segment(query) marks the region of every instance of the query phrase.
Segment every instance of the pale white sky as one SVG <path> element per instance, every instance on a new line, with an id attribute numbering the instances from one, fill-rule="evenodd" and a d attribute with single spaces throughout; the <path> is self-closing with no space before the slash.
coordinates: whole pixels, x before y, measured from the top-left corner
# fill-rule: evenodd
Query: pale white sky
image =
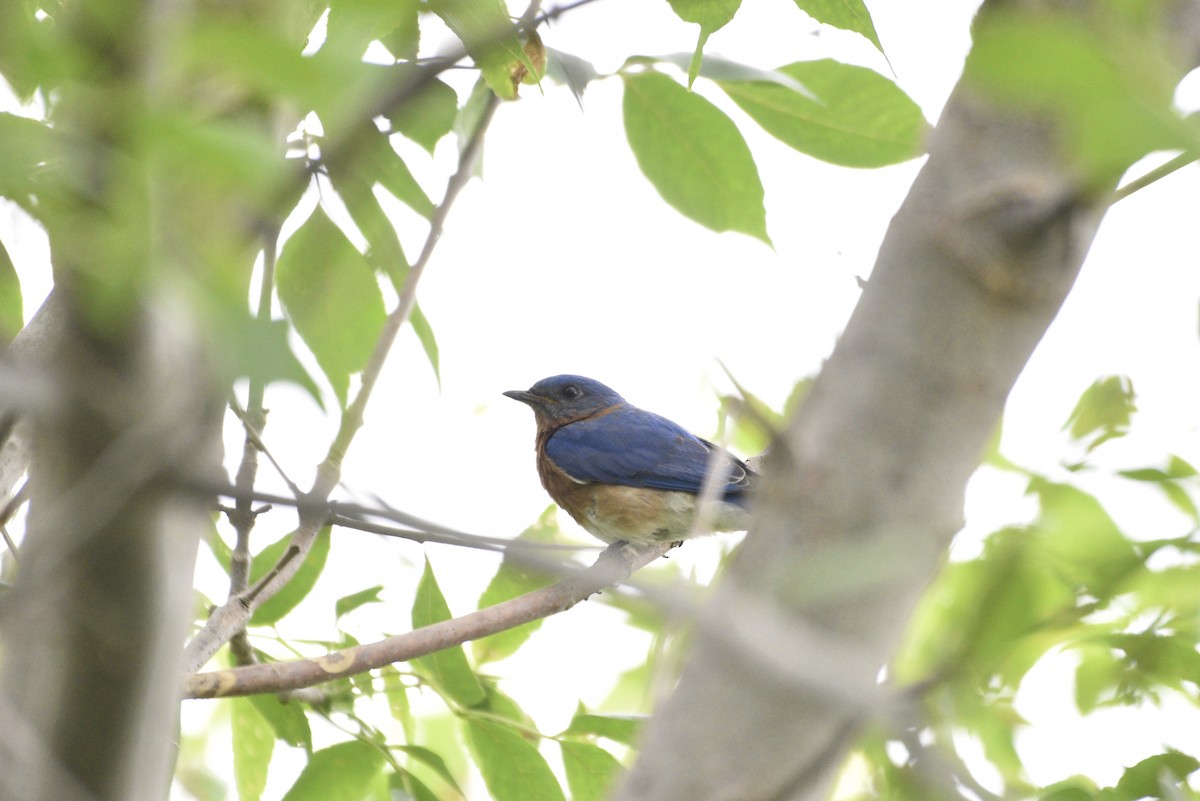
<path id="1" fill-rule="evenodd" d="M 749 388 L 778 405 L 796 380 L 820 369 L 858 296 L 856 276 L 868 277 L 879 241 L 921 161 L 869 172 L 832 167 L 797 154 L 745 121 L 743 129 L 763 176 L 773 250 L 747 236 L 710 233 L 667 207 L 640 174 L 623 138 L 620 79 L 614 77 L 590 85 L 581 110 L 563 86 L 523 87 L 521 100 L 501 107 L 487 138 L 482 181 L 472 182 L 457 202 L 418 295 L 441 346 L 442 384 L 440 391 L 410 330 L 402 333 L 344 469 L 345 485 L 418 515 L 472 532 L 508 537 L 531 523 L 548 503 L 533 469 L 533 417 L 499 393 L 559 372 L 583 373 L 608 383 L 636 404 L 663 414 L 705 436 L 716 430 L 714 388 L 729 391 L 720 360 Z M 1051 473 L 1065 452 L 1060 428 L 1081 392 L 1100 374 L 1131 375 L 1141 407 L 1133 439 L 1104 446 L 1114 467 L 1138 467 L 1171 451 L 1200 464 L 1200 349 L 1197 342 L 1198 244 L 1193 212 L 1199 174 L 1192 166 L 1112 209 L 1073 293 L 1013 393 L 1006 419 L 1005 451 L 1011 459 Z M 949 0 L 871 6 L 892 69 L 863 39 L 815 26 L 788 0 L 747 2 L 730 26 L 712 36 L 707 51 L 764 68 L 830 55 L 892 74 L 934 123 L 962 65 L 974 3 Z M 1020 742 L 1035 782 L 1048 782 L 1082 771 L 1105 783 L 1165 741 L 1192 753 L 1200 752 L 1194 709 L 1182 714 L 1104 712 L 1078 728 L 1067 692 L 1038 690 L 1071 669 L 1070 660 L 1053 660 L 1035 670 L 1020 710 L 1038 726 Z M 543 697 L 546 711 L 529 708 L 547 732 L 561 729 L 576 697 L 597 705 L 618 672 L 641 658 L 644 638 L 599 604 L 584 604 L 546 624 L 520 659 L 494 667 L 519 702 Z M 677 20 L 665 2 L 606 0 L 568 14 L 542 34 L 547 46 L 588 58 L 602 73 L 616 70 L 625 54 L 691 51 L 696 29 Z M 366 608 L 355 621 L 363 638 L 407 628 L 412 575 L 401 568 L 422 558 L 418 547 L 350 532 L 338 534 L 321 598 L 331 599 L 373 583 L 385 584 L 387 604 Z M 273 387 L 267 442 L 301 485 L 307 484 L 336 427 L 305 395 Z M 979 533 L 1030 514 L 1021 484 L 1008 476 L 982 475 L 972 482 L 962 553 L 971 553 Z M 455 612 L 472 609 L 497 560 L 431 547 L 431 556 Z M 41 239 L 7 209 L 0 213 L 0 233 L 22 276 L 31 315 L 45 290 L 46 256 Z M 1110 511 L 1141 537 L 1180 534 L 1188 529 L 1182 518 L 1158 514 L 1148 490 L 1104 486 L 1123 500 Z M 403 154 L 431 197 L 438 198 L 456 152 L 448 140 L 432 162 L 416 148 Z M 690 542 L 675 559 L 681 567 L 709 570 L 726 538 Z M 414 258 L 425 232 L 419 220 L 398 205 L 396 215 L 406 251 Z M 291 528 L 291 516 L 281 511 L 263 522 L 270 540 Z M 224 590 L 202 557 L 201 586 L 214 597 Z M 229 426 L 230 463 L 241 451 L 236 428 Z M 720 91 L 699 86 L 707 97 L 730 110 Z"/>

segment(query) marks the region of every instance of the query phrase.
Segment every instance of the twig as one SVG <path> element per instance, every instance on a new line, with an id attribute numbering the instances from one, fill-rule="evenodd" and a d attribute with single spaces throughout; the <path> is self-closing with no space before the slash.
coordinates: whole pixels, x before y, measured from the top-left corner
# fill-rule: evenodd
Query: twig
<path id="1" fill-rule="evenodd" d="M 1151 170 L 1145 174 L 1128 182 L 1114 191 L 1109 204 L 1112 204 L 1124 199 L 1136 192 L 1165 177 L 1200 158 L 1193 152 L 1183 152 L 1158 167 Z"/>
<path id="2" fill-rule="evenodd" d="M 606 549 L 592 566 L 554 584 L 487 608 L 376 642 L 339 651 L 314 659 L 261 664 L 194 675 L 187 678 L 183 690 L 184 698 L 215 698 L 287 691 L 361 673 L 400 661 L 404 661 L 489 635 L 566 610 L 600 590 L 625 580 L 636 570 L 661 556 L 673 546 L 669 542 L 635 548 L 619 543 Z"/>
<path id="3" fill-rule="evenodd" d="M 20 506 L 28 499 L 29 491 L 29 485 L 27 480 L 12 496 L 0 511 L 0 533 L 15 562 L 19 561 L 17 545 L 7 530 L 6 525 Z"/>
<path id="4" fill-rule="evenodd" d="M 257 518 L 249 493 L 253 490 L 257 476 L 258 462 L 257 456 L 261 448 L 261 433 L 266 423 L 266 413 L 264 405 L 265 384 L 258 376 L 251 376 L 248 391 L 246 411 L 238 415 L 243 423 L 245 434 L 242 459 L 235 479 L 236 491 L 233 513 L 229 517 L 234 527 L 236 536 L 230 559 L 230 587 L 228 597 L 232 599 L 248 589 L 251 564 L 250 547 L 250 536 Z M 263 239 L 263 267 L 256 315 L 259 321 L 269 321 L 278 241 L 278 226 L 271 225 L 266 229 Z M 230 644 L 235 664 L 241 665 L 252 664 L 257 660 L 243 629 L 231 637 Z M 236 407 L 235 398 L 230 404 Z"/>

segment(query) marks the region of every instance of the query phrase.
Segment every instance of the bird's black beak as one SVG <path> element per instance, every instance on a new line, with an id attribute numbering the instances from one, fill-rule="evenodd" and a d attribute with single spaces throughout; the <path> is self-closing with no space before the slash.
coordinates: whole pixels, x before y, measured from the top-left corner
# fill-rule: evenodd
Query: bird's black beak
<path id="1" fill-rule="evenodd" d="M 544 408 L 544 400 L 539 396 L 524 390 L 512 390 L 503 392 L 503 395 L 528 405 L 535 408 Z"/>

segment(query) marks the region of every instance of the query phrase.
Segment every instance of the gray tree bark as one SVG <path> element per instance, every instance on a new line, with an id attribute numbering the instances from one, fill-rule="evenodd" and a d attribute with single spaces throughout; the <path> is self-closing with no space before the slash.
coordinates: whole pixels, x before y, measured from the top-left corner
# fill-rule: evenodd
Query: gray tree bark
<path id="1" fill-rule="evenodd" d="M 1084 193 L 1067 165 L 1050 121 L 995 107 L 961 83 L 952 96 L 930 142 L 928 160 L 890 226 L 860 303 L 800 412 L 766 461 L 767 482 L 756 508 L 756 523 L 697 622 L 694 643 L 678 685 L 647 727 L 637 763 L 613 797 L 619 801 L 754 801 L 825 798 L 857 734 L 869 722 L 893 723 L 904 703 L 878 681 L 918 598 L 941 564 L 962 517 L 964 489 L 999 421 L 1006 397 L 1075 280 L 1105 210 L 1106 198 Z M 1168 27 L 1190 66 L 1200 45 L 1200 3 L 1175 3 Z M 1010 2 L 985 4 L 1080 10 L 1078 2 Z"/>

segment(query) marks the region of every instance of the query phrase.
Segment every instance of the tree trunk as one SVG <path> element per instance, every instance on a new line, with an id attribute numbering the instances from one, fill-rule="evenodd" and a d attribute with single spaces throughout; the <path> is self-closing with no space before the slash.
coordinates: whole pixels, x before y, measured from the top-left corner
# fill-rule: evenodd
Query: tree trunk
<path id="1" fill-rule="evenodd" d="M 697 621 L 695 640 L 678 686 L 647 727 L 637 763 L 614 797 L 620 801 L 774 801 L 825 798 L 863 724 L 895 722 L 904 698 L 878 681 L 918 599 L 944 559 L 950 540 L 961 524 L 964 489 L 998 423 L 1008 392 L 1067 295 L 1096 232 L 1108 199 L 1084 195 L 1067 166 L 1050 121 L 996 107 L 959 84 L 930 142 L 929 158 L 888 230 L 871 277 L 841 339 L 799 413 L 768 458 L 766 486 L 756 506 L 756 524 Z M 1174 30 L 1193 57 L 1200 3 L 1177 3 Z M 1073 10 L 1079 3 L 1024 3 Z"/>

